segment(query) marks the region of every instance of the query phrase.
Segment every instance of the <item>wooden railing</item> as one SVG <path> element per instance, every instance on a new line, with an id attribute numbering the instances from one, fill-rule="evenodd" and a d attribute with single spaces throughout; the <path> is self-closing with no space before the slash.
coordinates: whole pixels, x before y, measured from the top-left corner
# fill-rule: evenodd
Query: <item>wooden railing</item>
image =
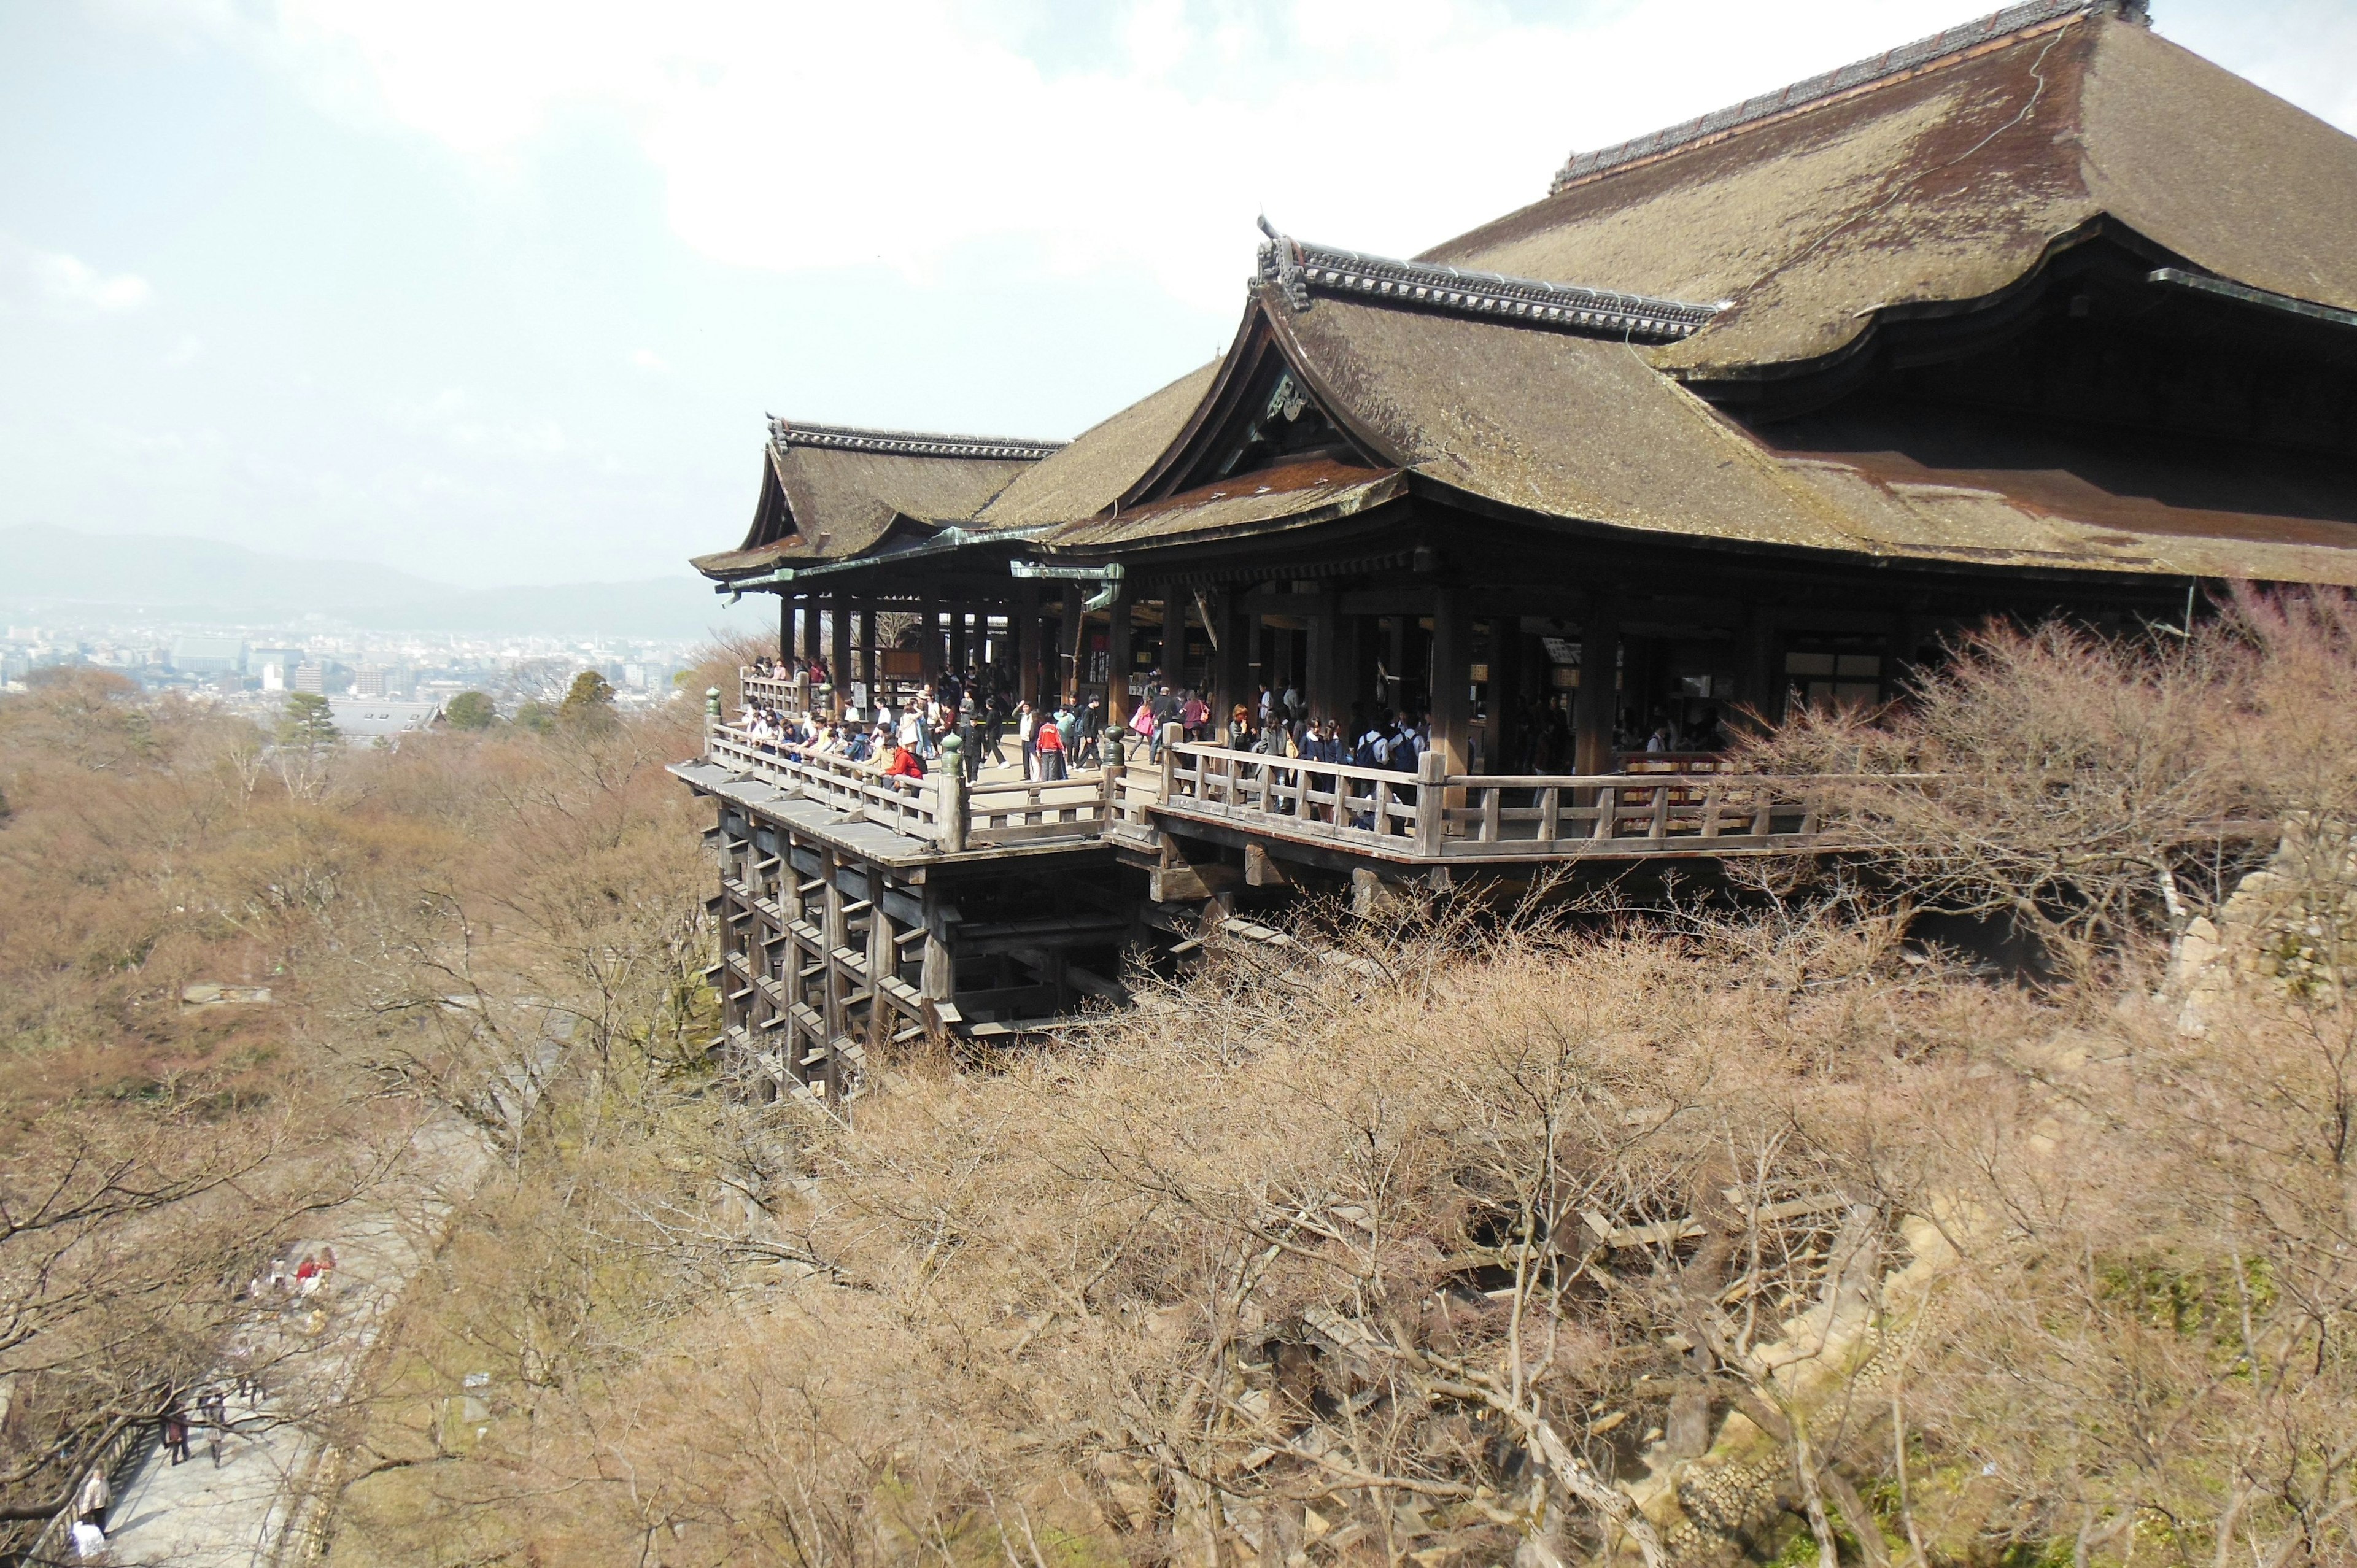
<path id="1" fill-rule="evenodd" d="M 1287 842 L 1345 846 L 1386 857 L 1426 860 L 1571 858 L 1586 854 L 1706 854 L 1824 847 L 1829 840 L 1818 802 L 1826 780 L 1813 778 L 1723 774 L 1508 776 L 1448 774 L 1436 754 L 1426 754 L 1417 773 L 1280 757 L 1183 742 L 1164 746 L 1161 799 L 1151 808 L 1165 814 L 1222 823 Z"/>
<path id="2" fill-rule="evenodd" d="M 1594 844 L 1621 850 L 1673 846 L 1691 850 L 1788 848 L 1815 845 L 1824 836 L 1819 802 L 1822 781 L 1815 779 L 1733 775 L 1656 775 L 1663 783 L 1640 777 L 1451 777 L 1440 807 L 1444 854 L 1554 856 Z"/>
<path id="3" fill-rule="evenodd" d="M 806 676 L 781 678 L 759 672 L 748 668 L 739 668 L 739 684 L 747 705 L 758 703 L 798 714 L 808 713 L 814 692 L 824 693 L 832 689 L 823 684 L 813 688 Z"/>
<path id="4" fill-rule="evenodd" d="M 1058 839 L 1102 837 L 1122 793 L 1118 766 L 1057 781 L 996 780 L 969 784 L 954 771 L 940 770 L 920 779 L 887 778 L 879 767 L 786 743 L 757 741 L 739 727 L 721 725 L 710 730 L 706 757 L 743 776 L 800 789 L 802 796 L 843 813 L 859 812 L 866 820 L 952 850 Z"/>
<path id="5" fill-rule="evenodd" d="M 1418 841 L 1418 778 L 1394 770 L 1289 759 L 1207 745 L 1178 743 L 1163 746 L 1161 811 L 1227 822 L 1295 841 L 1343 844 L 1383 854 L 1415 853 Z"/>
<path id="6" fill-rule="evenodd" d="M 1221 824 L 1273 840 L 1347 849 L 1387 859 L 1432 863 L 1801 851 L 1832 847 L 1839 837 L 1820 809 L 1827 779 L 1721 773 L 1499 776 L 1448 774 L 1437 754 L 1426 754 L 1417 773 L 1282 757 L 1201 744 L 1166 742 L 1158 765 L 1126 768 L 1118 763 L 1061 781 L 996 780 L 969 784 L 952 769 L 917 779 L 886 778 L 878 767 L 782 743 L 756 741 L 740 728 L 719 724 L 708 735 L 707 757 L 739 774 L 796 789 L 804 798 L 951 851 L 1151 832 L 1160 816 Z"/>
<path id="7" fill-rule="evenodd" d="M 1000 844 L 1076 836 L 1101 837 L 1115 817 L 1124 769 L 1116 766 L 1055 782 L 1013 780 L 979 782 L 966 787 L 967 836 L 969 844 Z"/>
<path id="8" fill-rule="evenodd" d="M 714 728 L 707 738 L 706 757 L 740 774 L 780 785 L 798 787 L 804 797 L 841 812 L 859 811 L 866 819 L 910 836 L 937 840 L 940 829 L 939 780 L 887 778 L 874 766 L 784 743 L 757 741 L 741 729 L 724 725 Z"/>

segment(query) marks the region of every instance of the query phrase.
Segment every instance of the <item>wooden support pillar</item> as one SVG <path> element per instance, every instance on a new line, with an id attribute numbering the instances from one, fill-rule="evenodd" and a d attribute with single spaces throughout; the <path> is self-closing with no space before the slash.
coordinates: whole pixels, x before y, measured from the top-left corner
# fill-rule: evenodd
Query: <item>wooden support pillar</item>
<path id="1" fill-rule="evenodd" d="M 1207 597 L 1216 645 L 1213 659 L 1214 676 L 1211 722 L 1214 736 L 1224 740 L 1233 707 L 1244 701 L 1243 692 L 1248 680 L 1247 617 L 1238 608 L 1236 593 L 1223 587 Z"/>
<path id="2" fill-rule="evenodd" d="M 1086 620 L 1083 590 L 1078 582 L 1070 582 L 1064 586 L 1062 597 L 1062 617 L 1060 625 L 1060 665 L 1058 687 L 1062 703 L 1077 706 L 1079 688 L 1082 677 Z"/>
<path id="3" fill-rule="evenodd" d="M 1186 602 L 1185 597 L 1174 593 L 1167 593 L 1159 602 L 1160 626 L 1155 663 L 1161 672 L 1162 682 L 1171 685 L 1175 691 L 1185 686 L 1184 656 Z"/>
<path id="4" fill-rule="evenodd" d="M 1302 692 L 1311 719 L 1322 722 L 1329 717 L 1347 722 L 1350 709 L 1344 685 L 1344 663 L 1340 656 L 1341 619 L 1336 596 L 1328 592 L 1305 601 L 1308 624 L 1307 656 Z"/>
<path id="5" fill-rule="evenodd" d="M 1446 772 L 1458 775 L 1470 771 L 1470 621 L 1461 592 L 1452 585 L 1435 587 L 1432 603 L 1433 620 L 1429 706 L 1432 752 L 1448 759 Z"/>
<path id="6" fill-rule="evenodd" d="M 857 614 L 858 678 L 866 686 L 867 706 L 863 712 L 863 718 L 872 720 L 877 697 L 877 676 L 876 613 L 872 600 L 861 600 Z"/>
<path id="7" fill-rule="evenodd" d="M 1017 660 L 1019 700 L 1037 708 L 1040 699 L 1039 668 L 1040 664 L 1041 629 L 1038 586 L 1033 582 L 1023 583 L 1014 614 L 1017 652 Z"/>
<path id="8" fill-rule="evenodd" d="M 1408 693 L 1406 661 L 1410 617 L 1403 614 L 1389 618 L 1383 662 L 1388 677 L 1382 702 L 1404 717 Z"/>
<path id="9" fill-rule="evenodd" d="M 919 992 L 928 1001 L 940 1002 L 954 1000 L 955 967 L 953 928 L 955 912 L 944 900 L 936 886 L 927 883 L 921 901 L 926 930 Z"/>
<path id="10" fill-rule="evenodd" d="M 778 595 L 780 618 L 778 647 L 780 659 L 791 659 L 794 651 L 795 611 L 798 598 L 789 592 L 781 591 Z"/>
<path id="11" fill-rule="evenodd" d="M 802 893 L 802 874 L 793 862 L 794 841 L 790 832 L 780 827 L 779 833 L 780 858 L 780 880 L 777 902 L 788 925 L 805 918 L 804 904 Z M 786 977 L 790 1000 L 802 1000 L 792 975 Z"/>
<path id="12" fill-rule="evenodd" d="M 963 605 L 954 605 L 949 611 L 948 658 L 949 669 L 962 676 L 968 669 L 968 608 Z"/>
<path id="13" fill-rule="evenodd" d="M 1928 618 L 1926 602 L 1920 597 L 1910 597 L 1903 602 L 1894 618 L 1894 624 L 1883 674 L 1883 696 L 1887 701 L 1897 697 L 1905 690 L 1916 669 L 1918 654 Z"/>
<path id="14" fill-rule="evenodd" d="M 1132 706 L 1130 688 L 1134 660 L 1133 642 L 1134 635 L 1133 607 L 1125 596 L 1115 600 L 1109 612 L 1108 639 L 1108 674 L 1106 702 L 1106 725 L 1116 731 L 1128 723 Z"/>
<path id="15" fill-rule="evenodd" d="M 1592 594 L 1582 621 L 1580 681 L 1574 705 L 1575 771 L 1587 776 L 1614 771 L 1614 725 L 1617 714 L 1620 633 L 1620 607 L 1617 598 L 1607 592 Z"/>
<path id="16" fill-rule="evenodd" d="M 846 1032 L 845 974 L 832 956 L 848 944 L 846 901 L 841 885 L 844 865 L 837 851 L 823 849 L 821 865 L 824 881 L 822 928 L 823 954 L 819 955 L 823 988 L 823 1004 L 820 1010 L 823 1035 L 813 1048 L 823 1052 L 823 1077 L 826 1097 L 831 1103 L 840 1101 L 839 1072 L 833 1042 Z M 796 1074 L 808 1080 L 807 1071 Z"/>
<path id="17" fill-rule="evenodd" d="M 1778 672 L 1770 669 L 1775 622 L 1772 611 L 1757 604 L 1747 605 L 1738 636 L 1736 705 L 1759 716 L 1748 728 L 1774 724 L 1780 716 Z M 1746 724 L 1740 714 L 1728 714 L 1734 725 Z"/>
<path id="18" fill-rule="evenodd" d="M 938 606 L 931 594 L 925 594 L 919 600 L 917 639 L 921 679 L 930 682 L 941 673 L 941 656 Z"/>
<path id="19" fill-rule="evenodd" d="M 873 1026 L 877 1015 L 889 1013 L 890 1004 L 885 998 L 883 981 L 897 976 L 899 951 L 893 923 L 885 911 L 880 870 L 871 874 L 871 901 L 866 955 L 871 1013 L 870 1040 L 877 1038 L 877 1032 Z M 888 1041 L 892 1031 L 888 1027 L 881 1031 L 881 1039 Z"/>
<path id="20" fill-rule="evenodd" d="M 1490 772 L 1512 775 L 1522 772 L 1521 706 L 1523 699 L 1523 641 L 1520 616 L 1501 615 L 1491 618 L 1489 643 L 1487 766 Z"/>
<path id="21" fill-rule="evenodd" d="M 834 685 L 833 715 L 840 723 L 849 703 L 852 671 L 850 651 L 854 604 L 849 593 L 839 591 L 832 598 L 831 648 L 828 660 L 830 675 Z"/>

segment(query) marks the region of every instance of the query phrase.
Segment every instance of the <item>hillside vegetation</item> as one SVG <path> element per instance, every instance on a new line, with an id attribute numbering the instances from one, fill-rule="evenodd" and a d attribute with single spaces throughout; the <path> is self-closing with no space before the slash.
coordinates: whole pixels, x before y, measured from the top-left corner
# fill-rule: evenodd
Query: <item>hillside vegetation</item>
<path id="1" fill-rule="evenodd" d="M 177 1345 L 116 1378 L 125 1391 L 190 1373 L 227 1312 L 216 1252 L 279 1240 L 291 1208 L 361 1184 L 426 1107 L 478 1108 L 508 1156 L 409 1296 L 361 1401 L 335 1415 L 328 1558 L 335 1563 L 1735 1563 L 2310 1564 L 2356 1553 L 2357 1059 L 2345 947 L 2357 924 L 2357 609 L 2248 598 L 2190 638 L 2107 643 L 2058 628 L 1985 636 L 1892 714 L 1801 721 L 1757 748 L 1762 767 L 1859 774 L 1842 800 L 1861 847 L 1843 867 L 1755 867 L 1727 895 L 1630 911 L 1606 898 L 1506 911 L 1443 906 L 1384 929 L 1308 908 L 1292 951 L 1215 941 L 1187 975 L 1135 978 L 1140 1003 L 1017 1053 L 894 1059 L 848 1118 L 731 1095 L 708 1069 L 701 811 L 658 768 L 691 745 L 691 717 L 550 735 L 457 736 L 279 774 L 204 718 L 73 685 L 0 703 L 4 908 L 56 911 L 6 933 L 10 1201 L 21 1208 L 78 1140 L 199 1173 L 257 1156 L 271 1181 L 186 1200 L 216 1239 L 121 1249 L 141 1285 L 16 1342 L 49 1432 L 102 1392 L 100 1342 Z M 576 1021 L 532 1121 L 519 1130 L 480 1112 L 481 1082 L 523 1058 L 533 1007 Z M 8 1234 L 7 1307 L 24 1320 L 41 1246 L 82 1269 L 155 1210 L 123 1200 L 62 1247 Z M 274 983 L 269 1009 L 179 1008 L 177 986 L 254 973 Z M 1925 938 L 2010 929 L 2037 960 L 2000 967 Z"/>

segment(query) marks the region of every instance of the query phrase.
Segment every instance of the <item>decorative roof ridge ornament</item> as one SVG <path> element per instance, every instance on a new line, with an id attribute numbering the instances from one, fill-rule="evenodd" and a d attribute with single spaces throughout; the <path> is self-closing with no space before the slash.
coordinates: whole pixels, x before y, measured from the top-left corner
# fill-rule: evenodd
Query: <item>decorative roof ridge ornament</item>
<path id="1" fill-rule="evenodd" d="M 1258 276 L 1275 285 L 1295 311 L 1308 311 L 1313 304 L 1302 269 L 1304 246 L 1279 232 L 1264 213 L 1255 221 L 1266 238 L 1259 249 Z"/>
<path id="2" fill-rule="evenodd" d="M 794 421 L 770 415 L 770 439 L 779 446 L 804 446 L 889 456 L 1025 461 L 1038 461 L 1062 450 L 1068 443 L 837 426 Z"/>
<path id="3" fill-rule="evenodd" d="M 1730 302 L 1695 303 L 1381 257 L 1298 242 L 1275 231 L 1262 218 L 1261 226 L 1269 238 L 1260 246 L 1258 278 L 1277 287 L 1295 311 L 1308 311 L 1318 294 L 1489 320 L 1598 336 L 1661 342 L 1687 338 Z"/>
<path id="4" fill-rule="evenodd" d="M 2147 0 L 2025 0 L 2005 8 L 1893 49 L 1756 96 L 1684 123 L 1590 152 L 1574 154 L 1552 179 L 1549 195 L 1607 172 L 1718 137 L 1722 134 L 1900 77 L 2018 34 L 2093 15 L 2108 15 L 2139 25 L 2148 25 Z"/>

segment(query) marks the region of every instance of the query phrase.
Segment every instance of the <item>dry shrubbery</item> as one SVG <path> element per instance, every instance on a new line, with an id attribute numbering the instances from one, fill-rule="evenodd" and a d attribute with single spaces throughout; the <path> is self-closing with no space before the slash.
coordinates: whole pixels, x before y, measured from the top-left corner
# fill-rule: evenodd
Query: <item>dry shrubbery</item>
<path id="1" fill-rule="evenodd" d="M 2357 1036 L 2345 994 L 2357 751 L 2357 616 L 2343 600 L 2249 600 L 2189 640 L 2115 644 L 2057 629 L 1992 633 L 1879 721 L 1803 720 L 1761 748 L 1769 767 L 1860 769 L 1840 803 L 1867 826 L 1848 872 L 1760 874 L 1736 898 L 1640 915 L 1449 912 L 1387 932 L 1308 911 L 1291 951 L 1213 942 L 1194 972 L 1048 1046 L 988 1061 L 897 1060 L 849 1123 L 729 1097 L 705 1067 L 703 811 L 656 766 L 691 747 L 692 712 L 594 734 L 459 737 L 280 769 L 239 726 L 81 682 L 0 703 L 0 907 L 44 914 L 4 924 L 9 1214 L 67 1219 L 0 1233 L 18 1402 L 6 1430 L 13 1498 L 40 1501 L 58 1469 L 47 1447 L 199 1371 L 234 1310 L 228 1287 L 312 1208 L 367 1189 L 424 1118 L 475 1122 L 505 1159 L 408 1298 L 366 1399 L 338 1424 L 330 1557 L 344 1563 L 1262 1563 L 1829 1560 L 1885 1563 L 2186 1561 L 2287 1568 L 2352 1557 L 2357 1413 L 2348 1330 L 2357 1302 Z M 2049 967 L 2018 983 L 1905 940 L 1923 905 L 1994 914 L 2040 940 Z M 251 979 L 275 988 L 270 1009 L 180 1009 L 182 983 Z"/>
<path id="2" fill-rule="evenodd" d="M 692 714 L 589 735 L 418 737 L 399 750 L 274 751 L 250 724 L 174 700 L 145 703 L 116 677 L 72 671 L 0 705 L 0 1518 L 27 1521 L 56 1508 L 81 1454 L 219 1371 L 247 1282 L 290 1244 L 329 1233 L 341 1208 L 415 1161 L 411 1142 L 436 1116 L 476 1122 L 511 1144 L 525 1078 L 554 1066 L 545 1020 L 558 1018 L 583 1055 L 678 1059 L 704 934 L 694 808 L 659 767 L 689 746 Z M 199 983 L 267 988 L 267 1000 L 190 1006 L 183 991 Z"/>
<path id="3" fill-rule="evenodd" d="M 733 1104 L 662 1064 L 620 1057 L 559 1085 L 549 1118 L 421 1292 L 353 1469 L 332 1552 L 339 1562 L 959 1563 L 1039 1568 L 1096 1561 L 1552 1563 L 1607 1553 L 1696 1563 L 1763 1557 L 1897 1563 L 2345 1562 L 2356 1549 L 2357 1387 L 2348 1335 L 2357 1302 L 2357 1036 L 2339 977 L 2357 744 L 2350 606 L 2250 600 L 2182 646 L 2108 643 L 2058 630 L 1990 634 L 1881 725 L 1809 721 L 1765 748 L 1770 764 L 1869 769 L 1845 803 L 1874 822 L 1864 881 L 1757 882 L 1744 900 L 1634 920 L 1444 918 L 1395 934 L 1309 920 L 1299 934 L 1328 960 L 1215 942 L 1195 972 L 1033 1053 L 992 1062 L 900 1061 L 847 1126 L 791 1107 Z M 2001 980 L 1901 940 L 1916 904 L 1998 913 L 2042 940 L 2054 963 L 2035 986 Z M 2169 947 L 2205 917 L 2214 949 L 2279 939 L 2286 907 L 2310 957 L 2298 984 L 2246 969 L 2189 1013 L 2198 976 L 2165 973 Z M 2239 930 L 2222 909 L 2259 821 L 2297 823 L 2266 931 Z"/>
<path id="4" fill-rule="evenodd" d="M 2301 877 L 2341 878 L 2357 804 L 2357 604 L 2337 593 L 2277 599 L 2243 591 L 2193 636 L 2120 644 L 2059 622 L 2025 630 L 1999 625 L 1970 639 L 1909 701 L 1883 714 L 1805 714 L 1757 746 L 1755 759 L 1770 771 L 1866 775 L 1831 799 L 1912 897 L 2008 921 L 2037 938 L 2061 974 L 2101 982 L 2119 961 L 2145 957 L 2138 937 L 2157 930 L 2180 936 L 2194 918 L 2213 918 L 2241 875 L 2273 848 L 2283 823 L 2303 827 Z"/>

